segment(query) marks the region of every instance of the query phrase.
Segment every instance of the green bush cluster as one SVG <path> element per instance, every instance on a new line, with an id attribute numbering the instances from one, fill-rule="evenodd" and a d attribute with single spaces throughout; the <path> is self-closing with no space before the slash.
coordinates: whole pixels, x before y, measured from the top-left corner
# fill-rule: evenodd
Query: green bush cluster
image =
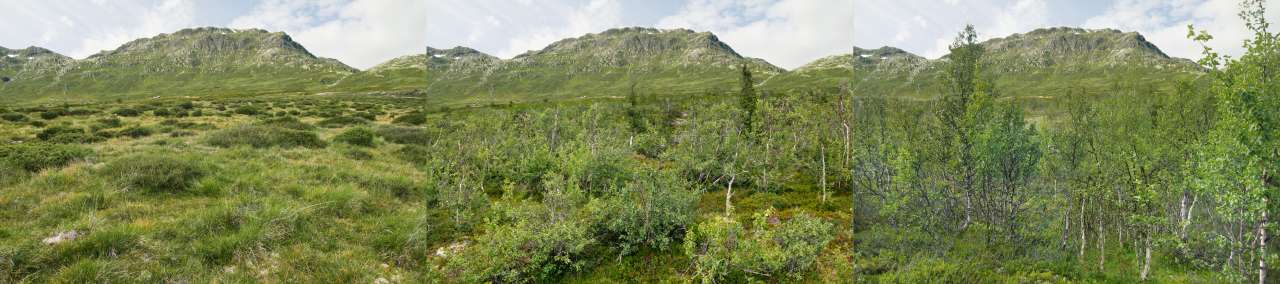
<path id="1" fill-rule="evenodd" d="M 83 128 L 71 126 L 59 125 L 46 128 L 37 134 L 37 138 L 44 141 L 56 143 L 94 143 L 102 140 L 102 138 L 90 135 Z"/>
<path id="2" fill-rule="evenodd" d="M 9 112 L 7 113 L 0 114 L 0 118 L 10 122 L 23 122 L 28 120 L 27 116 L 23 114 L 14 112 Z"/>
<path id="3" fill-rule="evenodd" d="M 328 128 L 338 128 L 353 125 L 361 125 L 368 124 L 371 122 L 365 118 L 346 116 L 337 116 L 335 117 L 327 118 L 318 122 L 317 121 L 317 125 Z"/>
<path id="4" fill-rule="evenodd" d="M 205 138 L 205 142 L 209 145 L 226 148 L 244 145 L 259 148 L 277 147 L 284 148 L 304 147 L 309 148 L 322 148 L 328 145 L 314 132 L 272 126 L 254 125 L 244 125 L 209 133 Z"/>
<path id="5" fill-rule="evenodd" d="M 686 228 L 692 224 L 699 195 L 694 191 L 688 189 L 687 183 L 672 175 L 652 174 L 629 183 L 615 191 L 607 193 L 606 197 L 597 202 L 595 210 L 601 221 L 599 225 L 602 239 L 618 245 L 624 253 L 629 253 L 643 247 L 662 249 L 683 237 Z"/>
<path id="6" fill-rule="evenodd" d="M 416 125 L 421 125 L 427 122 L 426 114 L 418 111 L 414 111 L 396 117 L 392 122 L 397 124 Z"/>
<path id="7" fill-rule="evenodd" d="M 135 117 L 141 115 L 141 112 L 135 109 L 131 108 L 121 108 L 116 110 L 112 111 L 112 114 L 123 117 Z"/>
<path id="8" fill-rule="evenodd" d="M 31 172 L 35 172 L 46 169 L 64 166 L 75 160 L 83 159 L 93 154 L 93 151 L 87 148 L 75 145 L 40 143 L 20 143 L 14 144 L 0 145 L 0 165 L 6 166 Z"/>
<path id="9" fill-rule="evenodd" d="M 748 229 L 738 222 L 725 217 L 713 218 L 688 231 L 684 245 L 685 252 L 691 258 L 695 277 L 705 283 L 724 282 L 750 282 L 765 279 L 797 279 L 812 266 L 820 253 L 834 237 L 831 224 L 807 215 L 800 215 L 784 222 L 769 209 L 756 216 L 752 228 Z"/>
<path id="10" fill-rule="evenodd" d="M 498 210 L 503 218 L 487 223 L 482 234 L 476 237 L 474 242 L 449 260 L 445 269 L 464 282 L 492 282 L 501 283 L 546 281 L 564 273 L 581 270 L 584 264 L 582 258 L 591 246 L 598 242 L 591 235 L 592 224 L 588 221 L 593 219 L 588 211 L 580 210 L 586 201 L 586 193 L 569 184 L 544 196 L 543 204 L 520 201 L 508 200 Z M 551 182 L 556 187 L 561 187 L 563 179 Z"/>
<path id="11" fill-rule="evenodd" d="M 133 138 L 140 138 L 144 137 L 149 136 L 155 133 L 155 130 L 149 127 L 139 126 L 135 126 L 120 130 L 118 134 L 120 135 L 127 136 Z"/>
<path id="12" fill-rule="evenodd" d="M 359 146 L 369 147 L 374 146 L 376 133 L 368 128 L 358 127 L 344 131 L 332 139 L 336 142 Z"/>

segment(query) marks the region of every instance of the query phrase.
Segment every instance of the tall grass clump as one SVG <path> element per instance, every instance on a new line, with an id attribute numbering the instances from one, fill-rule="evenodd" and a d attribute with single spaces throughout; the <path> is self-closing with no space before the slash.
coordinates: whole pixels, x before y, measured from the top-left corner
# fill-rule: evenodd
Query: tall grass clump
<path id="1" fill-rule="evenodd" d="M 206 174 L 204 169 L 195 162 L 187 159 L 176 158 L 171 155 L 167 155 L 156 153 L 144 153 L 130 155 L 118 158 L 106 164 L 102 169 L 102 173 L 124 185 L 133 188 L 137 188 L 152 192 L 181 192 L 187 190 L 191 184 Z"/>

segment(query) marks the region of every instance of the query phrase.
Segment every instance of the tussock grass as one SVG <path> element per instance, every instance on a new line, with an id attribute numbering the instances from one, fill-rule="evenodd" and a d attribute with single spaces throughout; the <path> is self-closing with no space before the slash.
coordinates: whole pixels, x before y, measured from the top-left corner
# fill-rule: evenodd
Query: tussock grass
<path id="1" fill-rule="evenodd" d="M 186 191 L 197 180 L 206 174 L 202 166 L 193 161 L 191 157 L 176 155 L 169 153 L 142 153 L 117 158 L 107 163 L 102 169 L 103 174 L 130 188 L 136 188 L 151 192 L 176 193 Z"/>

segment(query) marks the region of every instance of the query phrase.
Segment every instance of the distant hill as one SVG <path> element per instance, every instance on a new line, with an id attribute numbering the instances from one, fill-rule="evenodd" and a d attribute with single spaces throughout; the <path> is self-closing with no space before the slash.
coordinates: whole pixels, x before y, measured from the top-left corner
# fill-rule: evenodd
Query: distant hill
<path id="1" fill-rule="evenodd" d="M 427 94 L 434 97 L 453 98 L 469 101 L 489 101 L 616 96 L 623 96 L 635 82 L 642 92 L 673 94 L 735 89 L 739 79 L 737 68 L 745 64 L 761 79 L 786 71 L 760 59 L 743 57 L 711 33 L 682 29 L 620 28 L 558 41 L 540 50 L 527 52 L 508 60 L 501 60 L 465 47 L 429 52 Z"/>
<path id="2" fill-rule="evenodd" d="M 397 91 L 422 89 L 427 84 L 427 54 L 416 54 L 398 57 L 377 65 L 367 70 L 350 75 L 339 80 L 331 89 L 345 91 Z"/>
<path id="3" fill-rule="evenodd" d="M 347 81 L 371 80 L 363 83 L 350 83 L 348 89 L 404 88 L 417 82 L 399 76 L 424 76 L 426 72 L 405 71 L 416 66 L 424 70 L 426 66 L 389 62 L 369 76 L 336 60 L 315 56 L 285 33 L 253 29 L 194 28 L 132 41 L 112 50 L 95 54 L 81 60 L 74 60 L 40 48 L 29 48 L 10 56 L 0 60 L 0 76 L 11 78 L 0 91 L 0 101 L 20 101 L 49 102 L 153 97 L 227 95 L 245 95 L 288 92 L 315 92 L 334 89 L 341 80 L 359 73 L 362 77 Z M 400 61 L 412 61 L 411 57 Z"/>
<path id="4" fill-rule="evenodd" d="M 427 47 L 426 53 L 401 56 L 361 72 L 336 60 L 315 56 L 284 33 L 255 29 L 195 28 L 136 40 L 79 61 L 36 46 L 20 50 L 0 49 L 0 102 L 53 102 L 154 97 L 267 94 L 272 93 L 364 92 L 422 90 L 427 97 L 443 103 L 476 103 L 625 96 L 633 83 L 642 94 L 679 95 L 736 91 L 739 78 L 738 66 L 747 65 L 761 90 L 779 93 L 797 93 L 805 90 L 838 89 L 847 82 L 854 91 L 926 99 L 937 95 L 948 56 L 931 60 L 890 46 L 874 49 L 854 48 L 852 53 L 829 56 L 790 71 L 775 66 L 764 60 L 743 56 L 713 34 L 682 29 L 618 28 L 562 40 L 505 60 L 465 47 L 442 49 Z M 984 72 L 993 75 L 1000 93 L 1015 96 L 1053 96 L 1067 89 L 1085 89 L 1095 93 L 1105 90 L 1167 86 L 1172 80 L 1197 78 L 1203 71 L 1190 60 L 1169 57 L 1138 33 L 1104 29 L 1046 28 L 981 42 L 987 51 Z"/>
<path id="5" fill-rule="evenodd" d="M 1193 61 L 1168 56 L 1138 33 L 1107 29 L 1045 28 L 1001 38 L 995 38 L 981 43 L 986 49 L 984 71 L 996 78 L 997 90 L 1003 94 L 1017 96 L 1056 95 L 1069 88 L 1097 92 L 1119 88 L 1144 88 L 1148 86 L 1167 86 L 1175 79 L 1194 79 L 1203 72 Z M 931 60 L 890 47 L 871 50 L 855 48 L 855 53 L 822 58 L 795 70 L 770 79 L 765 85 L 766 89 L 778 91 L 795 91 L 807 89 L 837 88 L 852 77 L 852 86 L 857 92 L 924 97 L 936 96 L 941 87 L 941 76 L 949 57 Z"/>

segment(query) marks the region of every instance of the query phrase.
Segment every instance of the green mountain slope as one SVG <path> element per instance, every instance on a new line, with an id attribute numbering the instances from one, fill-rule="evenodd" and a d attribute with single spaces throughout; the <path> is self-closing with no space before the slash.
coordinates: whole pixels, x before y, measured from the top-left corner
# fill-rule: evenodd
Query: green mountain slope
<path id="1" fill-rule="evenodd" d="M 663 30 L 648 28 L 621 28 L 558 41 L 541 50 L 525 53 L 508 60 L 500 60 L 466 48 L 458 48 L 432 53 L 428 63 L 428 96 L 444 99 L 458 99 L 469 102 L 564 98 L 623 96 L 634 82 L 644 91 L 668 94 L 691 93 L 734 89 L 739 80 L 737 67 L 745 63 L 759 78 L 766 78 L 786 71 L 763 60 L 744 57 L 710 33 L 681 29 Z"/>
<path id="2" fill-rule="evenodd" d="M 1074 28 L 1047 28 L 982 42 L 986 50 L 985 72 L 995 77 L 997 89 L 1005 95 L 1020 96 L 1052 96 L 1070 89 L 1082 88 L 1094 92 L 1119 88 L 1142 88 L 1150 86 L 1164 86 L 1175 79 L 1194 79 L 1201 74 L 1200 68 L 1190 60 L 1169 57 L 1138 33 L 1108 29 L 1094 30 Z M 790 72 L 771 78 L 764 88 L 779 91 L 794 91 L 816 88 L 838 88 L 840 83 L 853 78 L 855 91 L 866 93 L 877 93 L 924 98 L 933 96 L 941 89 L 940 79 L 948 57 L 930 60 L 893 48 L 887 47 L 874 50 L 855 49 L 856 56 L 848 54 L 824 58 Z"/>
<path id="3" fill-rule="evenodd" d="M 426 77 L 427 55 L 423 54 L 417 54 L 398 57 L 375 66 L 367 70 L 352 74 L 339 80 L 332 89 L 346 91 L 386 91 L 420 89 L 426 85 Z"/>
<path id="4" fill-rule="evenodd" d="M 206 95 L 271 93 L 318 90 L 327 87 L 342 78 L 358 71 L 336 60 L 314 56 L 286 34 L 255 29 L 239 30 L 220 28 L 194 28 L 132 41 L 114 50 L 101 52 L 82 60 L 72 60 L 60 65 L 46 64 L 29 72 L 29 76 L 19 76 L 1 96 L 9 100 L 50 101 L 146 97 L 153 96 L 199 96 Z"/>
<path id="5" fill-rule="evenodd" d="M 48 84 L 47 78 L 55 76 L 57 72 L 75 60 L 71 58 L 40 47 L 31 47 L 16 50 L 0 47 L 0 101 L 6 100 L 10 97 L 31 92 Z"/>

